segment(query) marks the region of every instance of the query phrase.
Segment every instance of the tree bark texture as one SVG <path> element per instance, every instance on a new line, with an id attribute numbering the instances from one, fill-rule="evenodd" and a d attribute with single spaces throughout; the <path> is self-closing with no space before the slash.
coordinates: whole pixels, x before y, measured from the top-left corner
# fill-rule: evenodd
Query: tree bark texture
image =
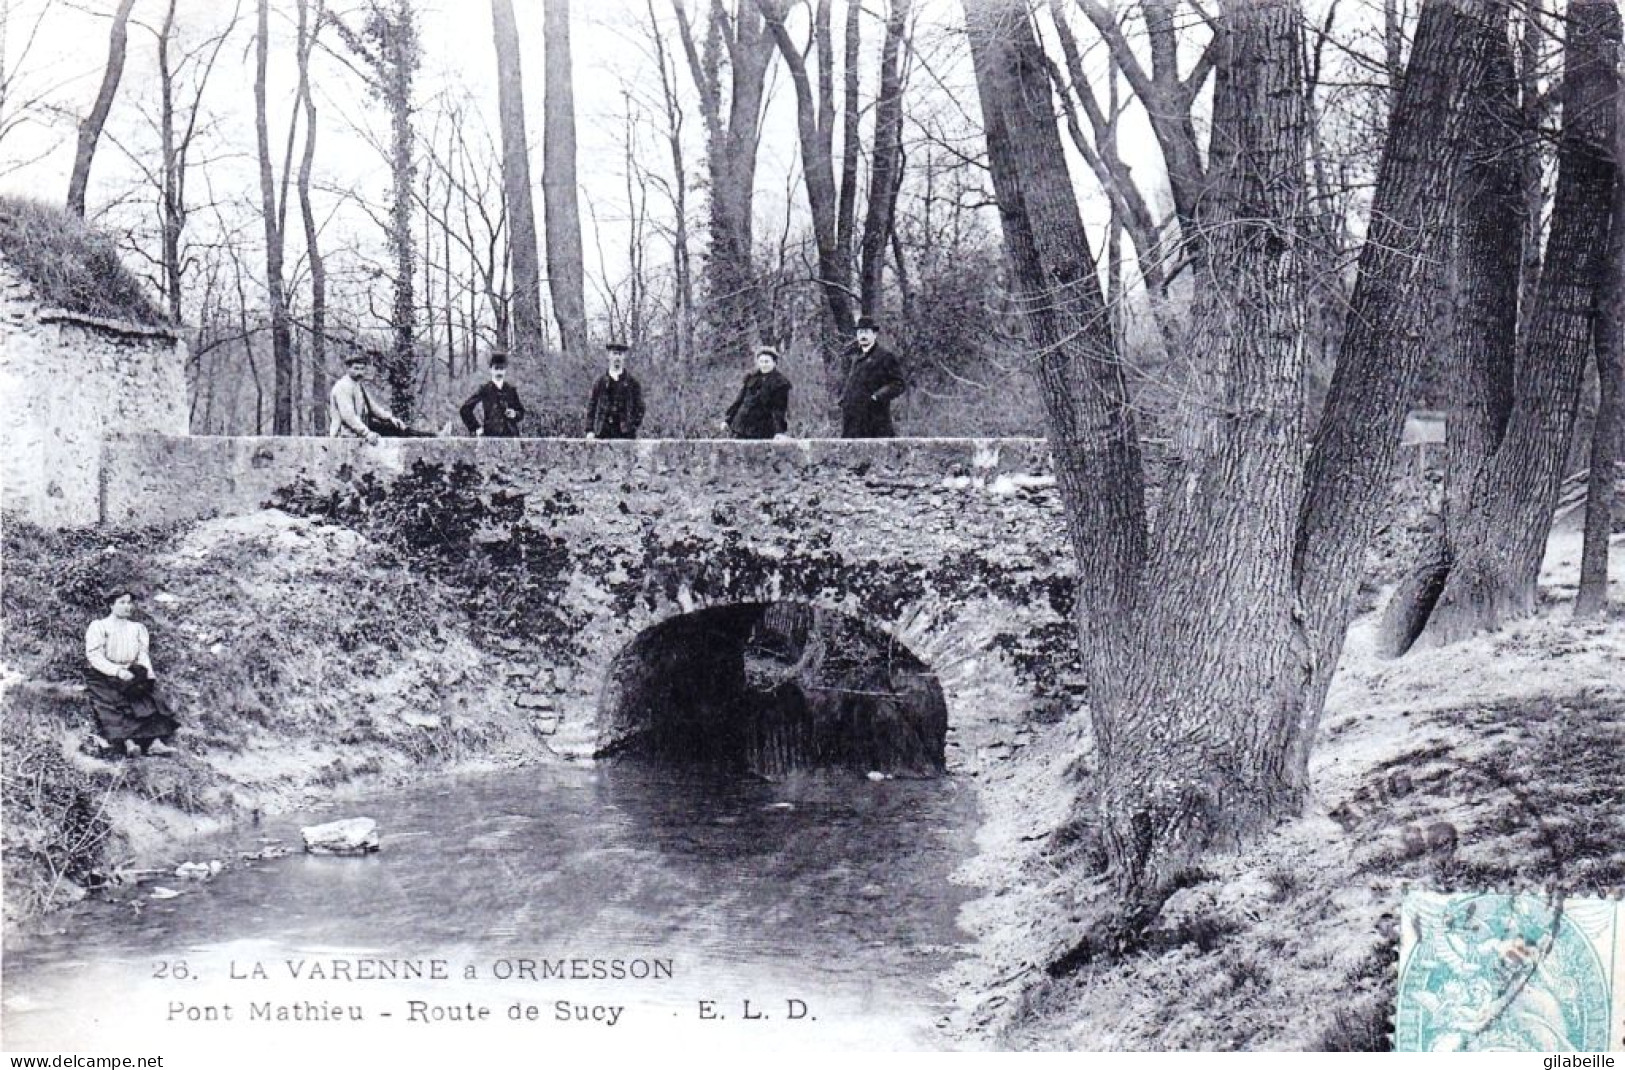
<path id="1" fill-rule="evenodd" d="M 108 56 L 101 83 L 90 113 L 79 126 L 75 156 L 66 199 L 66 208 L 72 214 L 83 219 L 90 170 L 98 142 L 119 87 L 127 49 L 129 17 L 134 0 L 121 0 L 114 14 L 110 32 Z"/>
<path id="2" fill-rule="evenodd" d="M 1379 179 L 1370 246 L 1364 251 L 1343 381 L 1310 461 L 1303 409 L 1309 245 L 1305 156 L 1307 131 L 1300 10 L 1294 0 L 1237 0 L 1219 18 L 1213 140 L 1201 212 L 1211 250 L 1196 277 L 1200 314 L 1209 326 L 1208 384 L 1194 430 L 1166 476 L 1154 538 L 1148 535 L 1140 455 L 1120 360 L 1060 146 L 1048 68 L 1022 0 L 965 0 L 967 22 L 1006 249 L 1035 348 L 1060 485 L 1079 570 L 1079 614 L 1098 757 L 1096 813 L 1080 815 L 1099 826 L 1131 929 L 1150 917 L 1205 851 L 1238 843 L 1302 807 L 1309 750 L 1366 548 L 1382 511 L 1448 233 L 1439 195 L 1454 182 L 1464 96 L 1483 71 L 1478 24 L 1494 17 L 1492 0 L 1435 0 L 1424 18 Z"/>
<path id="3" fill-rule="evenodd" d="M 1500 447 L 1482 468 L 1457 537 L 1449 574 L 1419 642 L 1431 646 L 1446 644 L 1534 613 L 1538 575 L 1566 462 L 1608 260 L 1608 235 L 1617 170 L 1614 155 L 1620 14 L 1612 0 L 1576 0 L 1569 8 L 1558 151 L 1558 175 L 1546 252 L 1527 325 L 1522 334 L 1512 409 Z"/>
<path id="4" fill-rule="evenodd" d="M 756 342 L 760 326 L 753 252 L 754 181 L 766 76 L 776 48 L 754 0 L 739 0 L 731 12 L 722 0 L 709 0 L 702 40 L 697 40 L 684 0 L 672 0 L 688 65 L 696 85 L 707 130 L 708 246 L 703 259 L 705 340 L 713 361 L 731 366 L 742 360 Z M 729 75 L 724 93 L 724 65 Z"/>
<path id="5" fill-rule="evenodd" d="M 576 134 L 570 30 L 570 0 L 544 0 L 544 99 L 543 178 L 547 268 L 555 318 L 559 326 L 566 359 L 583 364 L 589 358 L 584 296 L 584 271 L 576 170 Z M 516 309 L 515 328 L 519 326 Z"/>
<path id="6" fill-rule="evenodd" d="M 390 238 L 395 267 L 392 310 L 393 347 L 385 370 L 394 414 L 407 420 L 416 412 L 418 357 L 416 349 L 417 309 L 415 295 L 416 252 L 413 242 L 411 211 L 414 195 L 415 160 L 412 116 L 415 73 L 420 59 L 415 15 L 410 0 L 395 0 L 391 14 L 376 21 L 382 65 L 379 71 L 391 117 L 391 151 L 392 197 L 390 208 Z"/>
<path id="7" fill-rule="evenodd" d="M 768 29 L 791 76 L 795 91 L 797 122 L 804 186 L 811 215 L 818 265 L 818 282 L 827 313 L 823 353 L 827 367 L 832 368 L 841 348 L 834 341 L 851 329 L 854 322 L 850 260 L 843 260 L 838 239 L 841 196 L 836 183 L 833 153 L 835 117 L 832 88 L 826 69 L 818 72 L 820 84 L 816 94 L 804 57 L 806 53 L 791 37 L 785 23 L 788 5 L 779 0 L 757 0 Z M 813 23 L 813 44 L 823 62 L 832 63 L 833 52 L 828 0 L 819 0 Z"/>
<path id="8" fill-rule="evenodd" d="M 307 401 L 311 430 L 317 435 L 325 432 L 328 417 L 330 381 L 326 356 L 326 265 L 320 249 L 316 219 L 311 199 L 311 190 L 318 130 L 317 115 L 309 77 L 309 62 L 326 15 L 323 0 L 315 0 L 314 15 L 311 10 L 311 0 L 298 0 L 298 49 L 299 71 L 297 96 L 304 113 L 305 137 L 296 185 L 310 270 L 311 297 L 309 335 L 309 386 Z"/>
<path id="9" fill-rule="evenodd" d="M 1464 159 L 1453 205 L 1453 239 L 1437 332 L 1430 346 L 1438 363 L 1437 379 L 1448 402 L 1445 485 L 1438 533 L 1391 596 L 1379 631 L 1382 652 L 1390 656 L 1402 655 L 1416 639 L 1442 590 L 1468 511 L 1472 490 L 1482 468 L 1500 444 L 1511 409 L 1525 228 L 1519 221 L 1525 207 L 1522 167 L 1525 149 L 1518 95 L 1518 79 L 1505 27 L 1484 26 L 1486 74 L 1469 108 Z"/>
<path id="10" fill-rule="evenodd" d="M 896 200 L 902 177 L 903 79 L 903 54 L 911 0 L 891 0 L 882 47 L 868 201 L 861 245 L 860 276 L 860 308 L 865 315 L 878 316 L 882 313 L 882 284 L 886 250 L 893 228 Z"/>
<path id="11" fill-rule="evenodd" d="M 1399 458 L 1402 426 L 1425 365 L 1426 347 L 1451 246 L 1450 207 L 1461 172 L 1473 107 L 1487 74 L 1486 35 L 1502 31 L 1507 19 L 1506 0 L 1429 0 L 1422 7 L 1404 75 L 1400 80 L 1375 188 L 1369 226 L 1329 395 L 1311 446 L 1295 550 L 1298 593 L 1313 648 L 1312 682 L 1304 698 L 1305 746 L 1311 741 L 1353 612 L 1362 559 L 1383 520 Z M 1307 750 L 1297 760 L 1307 764 Z"/>
<path id="12" fill-rule="evenodd" d="M 1114 873 L 1127 892 L 1154 910 L 1203 851 L 1232 845 L 1301 807 L 1307 771 L 1295 758 L 1302 748 L 1301 703 L 1312 655 L 1297 608 L 1291 562 L 1304 460 L 1305 266 L 1313 236 L 1298 231 L 1307 216 L 1307 122 L 1297 0 L 1249 0 L 1227 7 L 1220 20 L 1227 48 L 1215 91 L 1213 145 L 1207 172 L 1206 253 L 1197 265 L 1196 318 L 1209 333 L 1202 347 L 1211 391 L 1190 418 L 1196 432 L 1167 472 L 1139 610 L 1126 624 L 1139 655 L 1093 708 L 1099 757 L 1100 820 Z"/>
<path id="13" fill-rule="evenodd" d="M 293 358 L 283 270 L 283 234 L 279 214 L 269 139 L 266 84 L 269 49 L 269 0 L 259 0 L 257 8 L 256 50 L 254 85 L 255 115 L 262 217 L 266 258 L 265 281 L 273 351 L 272 432 L 277 435 L 293 434 Z"/>
<path id="14" fill-rule="evenodd" d="M 1580 577 L 1575 609 L 1578 617 L 1606 614 L 1608 602 L 1609 546 L 1616 506 L 1620 436 L 1625 427 L 1620 410 L 1620 389 L 1625 377 L 1625 281 L 1625 92 L 1616 95 L 1614 150 L 1616 176 L 1609 239 L 1609 259 L 1605 287 L 1600 295 L 1594 349 L 1600 395 L 1592 433 Z"/>
<path id="15" fill-rule="evenodd" d="M 509 227 L 508 244 L 513 276 L 511 300 L 513 354 L 521 368 L 520 374 L 536 374 L 546 397 L 558 398 L 557 371 L 546 358 L 541 299 L 541 274 L 529 162 L 529 148 L 524 103 L 520 44 L 512 0 L 491 0 L 497 66 L 499 103 L 502 143 L 502 175 Z"/>

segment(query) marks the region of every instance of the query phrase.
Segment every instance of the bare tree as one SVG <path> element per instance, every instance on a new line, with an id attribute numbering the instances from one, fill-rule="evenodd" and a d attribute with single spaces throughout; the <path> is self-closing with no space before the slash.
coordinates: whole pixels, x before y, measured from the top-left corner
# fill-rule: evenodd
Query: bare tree
<path id="1" fill-rule="evenodd" d="M 544 0 L 544 49 L 545 69 L 543 169 L 544 205 L 549 285 L 566 357 L 579 365 L 587 360 L 587 339 L 584 294 L 584 273 L 576 171 L 576 143 L 569 0 Z"/>
<path id="2" fill-rule="evenodd" d="M 44 125 L 49 113 L 47 101 L 56 86 L 35 84 L 29 58 L 40 38 L 40 28 L 50 10 L 47 5 L 34 5 L 34 18 L 25 26 L 20 26 L 16 19 L 15 0 L 0 0 L 0 144 L 29 124 Z M 0 164 L 0 177 L 31 166 L 55 149 L 55 144 L 46 144 L 36 148 L 30 156 L 8 152 Z M 20 42 L 13 52 L 13 43 Z"/>
<path id="3" fill-rule="evenodd" d="M 293 366 L 291 330 L 287 306 L 283 268 L 283 239 L 282 210 L 278 200 L 271 153 L 267 112 L 267 71 L 269 52 L 269 0 L 258 0 L 254 84 L 256 138 L 266 262 L 265 278 L 271 325 L 273 356 L 273 434 L 286 435 L 293 433 Z"/>
<path id="4" fill-rule="evenodd" d="M 241 5 L 235 6 L 226 25 L 178 57 L 173 55 L 173 36 L 176 25 L 176 2 L 170 0 L 157 39 L 160 100 L 159 126 L 162 159 L 159 184 L 161 232 L 161 254 L 165 296 L 173 319 L 179 323 L 183 318 L 183 238 L 190 211 L 187 188 L 191 154 L 199 134 L 202 100 L 224 43 L 235 28 Z M 190 86 L 190 102 L 177 106 L 181 70 L 192 66 L 197 69 Z"/>
<path id="5" fill-rule="evenodd" d="M 827 309 L 825 360 L 833 363 L 839 350 L 834 341 L 854 323 L 850 258 L 842 259 L 839 241 L 839 210 L 843 197 L 835 178 L 834 152 L 835 110 L 832 73 L 833 61 L 832 0 L 814 0 L 810 42 L 804 47 L 794 42 L 785 23 L 790 5 L 786 0 L 757 0 L 778 51 L 791 75 L 796 94 L 797 120 L 803 180 L 812 219 L 813 236 L 817 254 L 818 280 Z M 818 65 L 816 90 L 805 57 L 816 50 Z M 855 167 L 847 177 L 855 181 Z"/>
<path id="6" fill-rule="evenodd" d="M 1311 447 L 1304 412 L 1308 123 L 1300 11 L 1294 0 L 1229 4 L 1220 15 L 1211 153 L 1202 172 L 1200 215 L 1208 248 L 1197 282 L 1204 393 L 1166 471 L 1154 529 L 1148 522 L 1144 474 L 1120 355 L 1066 166 L 1046 62 L 1023 0 L 966 0 L 966 15 L 1001 223 L 1038 370 L 1078 574 L 1080 627 L 1097 748 L 1095 798 L 1080 818 L 1099 827 L 1120 895 L 1068 963 L 1133 941 L 1205 850 L 1242 842 L 1303 805 L 1310 747 L 1353 604 L 1361 557 L 1378 525 L 1398 451 L 1398 431 L 1421 359 L 1420 328 L 1431 308 L 1429 280 L 1449 232 L 1438 197 L 1456 180 L 1463 106 L 1483 75 L 1479 25 L 1505 18 L 1497 0 L 1434 0 L 1424 12 L 1383 160 L 1332 399 Z"/>
<path id="7" fill-rule="evenodd" d="M 755 176 L 766 76 L 775 47 L 755 0 L 734 0 L 731 10 L 726 0 L 708 0 L 700 41 L 684 0 L 672 0 L 682 45 L 697 91 L 707 134 L 708 246 L 705 258 L 707 332 L 712 358 L 728 363 L 753 343 L 760 326 L 753 255 L 753 212 Z"/>
<path id="8" fill-rule="evenodd" d="M 1616 177 L 1610 226 L 1608 273 L 1600 294 L 1594 340 L 1599 396 L 1592 432 L 1580 576 L 1575 608 L 1576 616 L 1598 616 L 1606 613 L 1608 604 L 1609 549 L 1616 506 L 1620 436 L 1625 427 L 1621 414 L 1621 388 L 1625 383 L 1625 90 L 1616 94 L 1614 153 Z"/>
<path id="9" fill-rule="evenodd" d="M 1580 578 L 1575 607 L 1576 616 L 1597 616 L 1607 612 L 1609 580 L 1609 548 L 1616 506 L 1621 433 L 1625 431 L 1625 420 L 1621 414 L 1621 389 L 1625 382 L 1625 88 L 1616 94 L 1614 153 L 1616 176 L 1610 225 L 1607 276 L 1600 291 L 1594 342 L 1599 395 L 1591 442 Z"/>
<path id="10" fill-rule="evenodd" d="M 85 214 L 85 202 L 90 170 L 100 137 L 119 87 L 127 49 L 129 19 L 134 0 L 121 0 L 114 14 L 110 32 L 108 56 L 102 80 L 90 113 L 79 125 L 77 146 L 66 199 L 67 211 L 82 218 Z"/>
<path id="11" fill-rule="evenodd" d="M 903 165 L 902 144 L 905 50 L 911 0 L 890 0 L 881 55 L 868 204 L 861 245 L 860 278 L 860 307 L 865 314 L 878 315 L 881 311 L 882 274 L 888 245 L 892 238 L 898 193 L 901 187 Z M 855 9 L 848 17 L 855 20 L 857 13 Z"/>
<path id="12" fill-rule="evenodd" d="M 1590 352 L 1599 300 L 1608 271 L 1609 225 L 1617 171 L 1613 148 L 1619 80 L 1616 65 L 1621 36 L 1620 14 L 1612 0 L 1573 0 L 1568 13 L 1557 180 L 1548 240 L 1528 319 L 1522 330 L 1509 414 L 1498 446 L 1482 466 L 1453 542 L 1448 571 L 1419 639 L 1427 645 L 1447 643 L 1534 612 L 1536 583 L 1569 450 L 1586 359 Z"/>
<path id="13" fill-rule="evenodd" d="M 375 96 L 384 102 L 390 117 L 389 159 L 391 175 L 391 194 L 387 230 L 392 255 L 393 295 L 390 317 L 393 339 L 385 364 L 385 377 L 391 392 L 390 402 L 395 415 L 408 419 L 416 409 L 418 373 L 417 334 L 417 307 L 415 297 L 416 254 L 412 231 L 412 206 L 415 199 L 414 84 L 421 57 L 417 19 L 412 0 L 368 0 L 359 32 L 331 13 L 328 20 L 350 51 L 366 63 L 365 81 Z"/>
<path id="14" fill-rule="evenodd" d="M 652 0 L 646 0 L 650 40 L 655 53 L 661 88 L 660 102 L 664 121 L 663 136 L 671 159 L 672 177 L 667 187 L 670 192 L 673 226 L 671 238 L 674 280 L 675 323 L 673 334 L 674 354 L 678 367 L 686 369 L 692 356 L 694 341 L 694 286 L 688 225 L 687 170 L 684 160 L 683 134 L 685 117 L 677 91 L 677 73 L 667 52 L 664 33 L 656 17 Z"/>
<path id="15" fill-rule="evenodd" d="M 510 222 L 508 241 L 514 284 L 512 294 L 513 350 L 525 370 L 535 369 L 547 383 L 557 379 L 556 370 L 545 359 L 545 331 L 541 309 L 541 272 L 530 178 L 529 149 L 523 94 L 521 54 L 512 0 L 492 0 L 493 23 L 497 60 L 499 101 L 503 149 L 502 164 L 503 184 Z M 545 388 L 549 397 L 557 393 L 556 384 Z"/>
<path id="16" fill-rule="evenodd" d="M 315 0 L 314 12 L 310 0 L 298 0 L 297 13 L 298 103 L 304 109 L 305 137 L 297 179 L 297 184 L 310 276 L 311 301 L 307 334 L 309 341 L 309 381 L 308 398 L 310 425 L 315 433 L 322 433 L 327 420 L 329 379 L 326 363 L 327 301 L 326 265 L 320 247 L 317 223 L 311 197 L 311 187 L 318 131 L 317 114 L 310 78 L 310 62 L 325 16 L 324 0 Z"/>

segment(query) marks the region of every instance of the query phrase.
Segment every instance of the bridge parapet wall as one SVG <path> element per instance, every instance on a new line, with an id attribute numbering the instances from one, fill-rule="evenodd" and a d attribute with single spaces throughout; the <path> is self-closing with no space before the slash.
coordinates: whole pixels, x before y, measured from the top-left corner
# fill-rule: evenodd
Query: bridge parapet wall
<path id="1" fill-rule="evenodd" d="M 1013 724 L 1077 704 L 1070 553 L 1046 444 L 1039 440 L 738 441 L 398 440 L 377 444 L 317 438 L 202 438 L 132 435 L 110 437 L 103 448 L 103 522 L 124 525 L 251 512 L 269 505 L 349 517 L 386 500 L 419 538 L 435 539 L 436 513 L 483 516 L 474 530 L 452 531 L 498 568 L 532 572 L 537 582 L 504 596 L 518 600 L 497 644 L 516 683 L 515 703 L 562 752 L 585 755 L 608 743 L 595 713 L 611 662 L 644 628 L 710 606 L 783 600 L 803 602 L 866 619 L 896 637 L 938 672 L 950 712 L 950 764 L 963 766 L 987 746 L 1007 746 Z M 477 502 L 472 513 L 450 500 Z"/>

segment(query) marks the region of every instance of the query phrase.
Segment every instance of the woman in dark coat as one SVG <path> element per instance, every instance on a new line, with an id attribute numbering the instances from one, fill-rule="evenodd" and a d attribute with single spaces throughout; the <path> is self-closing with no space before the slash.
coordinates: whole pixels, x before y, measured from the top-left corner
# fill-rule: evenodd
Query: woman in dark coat
<path id="1" fill-rule="evenodd" d="M 164 744 L 177 731 L 178 724 L 155 693 L 147 627 L 131 619 L 134 602 L 133 592 L 121 590 L 112 593 L 108 617 L 90 623 L 85 636 L 87 689 L 96 717 L 99 731 L 117 757 L 126 753 L 126 740 L 135 742 L 143 755 L 169 753 Z"/>
<path id="2" fill-rule="evenodd" d="M 736 399 L 727 411 L 724 423 L 735 437 L 746 439 L 770 439 L 787 434 L 787 413 L 791 383 L 784 375 L 776 370 L 777 353 L 772 347 L 761 346 L 755 357 L 756 371 L 747 374 Z"/>

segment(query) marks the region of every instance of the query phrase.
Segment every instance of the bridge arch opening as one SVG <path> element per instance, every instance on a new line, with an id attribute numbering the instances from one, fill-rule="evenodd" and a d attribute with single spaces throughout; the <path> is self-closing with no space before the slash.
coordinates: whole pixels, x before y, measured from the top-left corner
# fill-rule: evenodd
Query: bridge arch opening
<path id="1" fill-rule="evenodd" d="M 599 698 L 597 755 L 628 757 L 776 777 L 800 770 L 833 769 L 928 777 L 944 772 L 947 710 L 941 685 L 929 666 L 883 629 L 852 616 L 798 602 L 782 601 L 721 605 L 682 614 L 644 629 L 610 663 Z"/>

